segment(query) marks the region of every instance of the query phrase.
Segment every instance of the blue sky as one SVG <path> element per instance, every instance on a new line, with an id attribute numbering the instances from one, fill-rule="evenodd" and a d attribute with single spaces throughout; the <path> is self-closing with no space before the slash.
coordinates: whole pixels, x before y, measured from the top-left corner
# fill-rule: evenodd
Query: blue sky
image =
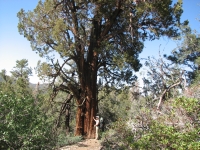
<path id="1" fill-rule="evenodd" d="M 16 60 L 28 59 L 29 66 L 33 68 L 36 67 L 38 60 L 43 60 L 36 53 L 31 50 L 30 44 L 23 36 L 19 34 L 17 26 L 18 22 L 17 13 L 22 8 L 27 11 L 32 10 L 37 6 L 38 0 L 0 0 L 0 70 L 6 69 L 8 74 L 16 64 Z M 175 42 L 165 37 L 164 37 L 159 40 L 145 42 L 145 47 L 143 51 L 140 56 L 141 58 L 145 58 L 148 56 L 158 56 L 159 49 L 165 53 L 169 54 L 172 49 L 176 47 Z M 188 19 L 190 23 L 191 27 L 199 32 L 200 30 L 200 22 L 196 20 L 200 17 L 200 0 L 183 0 L 183 6 L 184 12 L 182 17 L 182 21 Z M 35 83 L 39 81 L 35 74 L 30 78 L 30 82 Z M 34 69 L 33 72 L 34 74 Z"/>

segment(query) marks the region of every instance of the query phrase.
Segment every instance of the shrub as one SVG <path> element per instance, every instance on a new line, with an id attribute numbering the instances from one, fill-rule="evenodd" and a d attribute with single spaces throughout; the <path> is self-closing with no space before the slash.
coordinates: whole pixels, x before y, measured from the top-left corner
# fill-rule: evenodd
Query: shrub
<path id="1" fill-rule="evenodd" d="M 58 135 L 57 140 L 57 144 L 56 142 L 57 147 L 61 147 L 64 146 L 69 145 L 80 142 L 82 139 L 82 137 L 80 136 L 74 136 L 70 135 L 70 134 L 66 136 L 66 134 L 62 133 Z"/>
<path id="2" fill-rule="evenodd" d="M 34 98 L 31 96 L 27 96 L 23 98 L 18 98 L 14 95 L 7 95 L 4 93 L 0 92 L 0 136 L 1 134 L 0 141 L 0 149 L 51 149 L 51 148 L 54 144 L 52 139 L 53 138 L 51 130 L 51 124 L 46 120 L 48 120 L 46 115 L 39 109 L 39 104 L 36 105 L 34 102 Z"/>
<path id="3" fill-rule="evenodd" d="M 129 149 L 129 143 L 127 142 L 127 138 L 130 137 L 134 136 L 130 129 L 126 128 L 126 120 L 119 120 L 116 122 L 112 123 L 109 130 L 108 130 L 103 134 L 102 135 L 102 141 L 101 143 L 103 146 L 102 150 L 116 149 L 117 150 L 125 150 Z"/>
<path id="4" fill-rule="evenodd" d="M 163 105 L 163 109 L 162 112 L 158 113 L 154 120 L 152 120 L 149 124 L 149 129 L 144 133 L 138 139 L 133 136 L 128 136 L 130 137 L 126 139 L 132 149 L 141 149 L 139 150 L 154 149 L 200 149 L 199 134 L 199 124 L 198 122 L 200 118 L 199 109 L 199 100 L 192 98 L 179 97 L 179 98 L 174 99 L 167 102 Z"/>
<path id="5" fill-rule="evenodd" d="M 150 129 L 148 133 L 143 135 L 140 139 L 132 143 L 130 143 L 132 149 L 138 149 L 142 150 L 151 149 L 175 149 L 199 149 L 200 147 L 200 143 L 197 141 L 198 137 L 197 130 L 195 130 L 188 132 L 183 133 L 179 131 L 175 128 L 171 126 L 168 126 L 164 124 L 156 122 L 152 122 Z"/>
<path id="6" fill-rule="evenodd" d="M 104 145 L 104 149 L 112 149 L 112 148 L 120 150 L 132 149 L 137 150 L 144 150 L 148 149 L 152 150 L 163 149 L 189 149 L 193 150 L 200 149 L 199 135 L 200 131 L 199 121 L 200 117 L 199 110 L 199 100 L 192 98 L 179 97 L 179 98 L 171 100 L 166 101 L 163 105 L 161 111 L 157 111 L 153 109 L 148 110 L 148 109 L 142 110 L 144 109 L 139 109 L 138 115 L 134 116 L 132 121 L 135 125 L 135 131 L 128 130 L 127 125 L 125 120 L 116 122 L 112 127 L 105 135 L 103 139 L 102 144 Z"/>

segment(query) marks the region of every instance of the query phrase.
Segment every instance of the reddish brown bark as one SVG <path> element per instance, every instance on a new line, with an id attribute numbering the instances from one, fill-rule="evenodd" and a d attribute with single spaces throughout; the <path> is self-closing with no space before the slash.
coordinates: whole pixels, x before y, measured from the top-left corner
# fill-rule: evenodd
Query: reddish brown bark
<path id="1" fill-rule="evenodd" d="M 82 101 L 82 105 L 81 103 L 80 106 L 77 107 L 76 124 L 76 130 L 75 135 L 83 135 L 87 138 L 94 138 L 94 132 L 95 134 L 94 127 L 93 116 L 95 116 L 96 115 L 96 92 L 93 91 L 96 91 L 96 88 L 92 89 L 91 87 L 93 86 L 88 87 L 88 85 L 86 89 L 88 91 L 87 94 L 86 99 Z M 93 94 L 94 92 L 95 94 Z"/>
<path id="2" fill-rule="evenodd" d="M 97 102 L 96 104 L 97 99 L 96 94 L 97 86 L 96 88 L 97 74 L 97 62 L 96 53 L 94 52 L 92 53 L 90 53 L 90 63 L 81 63 L 83 68 L 82 74 L 80 80 L 82 92 L 81 93 L 81 100 L 78 101 L 79 107 L 77 108 L 76 125 L 76 131 L 75 135 L 83 135 L 87 138 L 93 138 L 95 137 L 94 132 L 95 134 L 94 127 L 94 123 L 93 118 L 96 114 Z"/>
<path id="3" fill-rule="evenodd" d="M 78 66 L 80 74 L 79 78 L 82 91 L 81 96 L 83 98 L 77 103 L 81 104 L 83 101 L 82 99 L 85 98 L 84 104 L 80 107 L 78 107 L 76 121 L 76 134 L 74 135 L 83 135 L 87 138 L 94 138 L 94 123 L 93 118 L 96 114 L 96 108 L 97 102 L 96 104 L 97 98 L 96 100 L 97 82 L 97 71 L 98 63 L 97 65 L 98 59 L 98 55 L 96 51 L 93 49 L 97 49 L 99 45 L 97 44 L 97 40 L 100 35 L 99 26 L 98 22 L 94 20 L 93 25 L 93 29 L 91 35 L 90 41 L 90 45 L 88 49 L 88 54 L 87 59 L 84 59 L 84 48 L 80 46 L 78 47 L 82 53 L 81 52 L 81 56 L 79 60 L 79 66 Z"/>
<path id="4" fill-rule="evenodd" d="M 104 30 L 101 30 L 100 20 L 93 20 L 93 26 L 91 30 L 90 40 L 90 44 L 88 48 L 87 59 L 84 58 L 84 48 L 80 44 L 77 48 L 80 53 L 80 58 L 78 61 L 78 65 L 79 63 L 78 69 L 81 74 L 79 74 L 79 78 L 81 86 L 82 91 L 84 91 L 81 96 L 86 98 L 86 100 L 82 106 L 77 108 L 76 125 L 76 134 L 74 135 L 81 135 L 81 133 L 87 137 L 85 138 L 93 138 L 95 137 L 94 124 L 93 118 L 96 114 L 97 104 L 97 82 L 98 60 L 98 52 L 94 49 L 98 49 L 100 46 L 100 41 L 104 40 L 101 38 L 103 37 L 107 34 L 114 23 L 116 19 L 116 17 L 120 14 L 121 10 L 121 6 L 122 2 L 118 1 L 116 4 L 117 8 L 116 9 L 112 14 L 110 18 L 110 23 L 107 23 Z M 98 16 L 98 12 L 96 12 L 95 16 Z M 84 101 L 80 100 L 79 103 L 80 104 Z"/>
<path id="5" fill-rule="evenodd" d="M 82 112 L 82 107 L 80 106 L 81 107 L 77 107 L 76 122 L 76 127 L 75 136 L 83 135 L 83 120 L 84 118 Z"/>
<path id="6" fill-rule="evenodd" d="M 75 135 L 83 135 L 87 138 L 94 138 L 95 135 L 93 134 L 95 133 L 94 128 L 94 123 L 93 118 L 96 114 L 96 104 L 97 106 L 96 99 L 96 77 L 94 71 L 94 70 L 90 72 L 92 73 L 88 73 L 85 82 L 85 87 L 83 87 L 84 93 L 82 93 L 85 98 L 84 100 L 78 101 L 80 102 L 79 105 L 82 105 L 77 108 L 76 125 L 76 131 Z"/>

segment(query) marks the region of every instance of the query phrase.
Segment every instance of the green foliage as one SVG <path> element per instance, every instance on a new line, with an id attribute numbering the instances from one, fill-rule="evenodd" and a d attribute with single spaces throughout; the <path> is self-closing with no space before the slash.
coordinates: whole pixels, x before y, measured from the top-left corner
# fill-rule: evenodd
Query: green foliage
<path id="1" fill-rule="evenodd" d="M 27 94 L 28 96 L 31 92 L 31 89 L 29 87 L 29 76 L 33 75 L 32 74 L 32 69 L 28 67 L 28 60 L 24 59 L 20 60 L 18 60 L 16 61 L 16 65 L 11 73 L 15 81 L 14 84 L 15 82 L 15 94 L 22 97 Z"/>
<path id="2" fill-rule="evenodd" d="M 199 135 L 197 130 L 195 130 L 188 132 L 185 133 L 177 130 L 175 127 L 169 126 L 159 122 L 154 121 L 154 122 L 151 123 L 150 128 L 150 129 L 147 134 L 142 135 L 142 137 L 138 140 L 134 142 L 134 140 L 133 138 L 132 141 L 133 141 L 130 145 L 132 149 L 137 149 L 144 150 L 149 149 L 153 150 L 160 149 L 198 149 L 200 148 L 200 144 L 198 140 Z"/>
<path id="3" fill-rule="evenodd" d="M 128 99 L 128 88 L 121 89 L 117 90 L 118 89 L 113 88 L 112 92 L 107 95 L 107 94 L 102 91 L 99 94 L 100 99 L 102 97 L 104 98 L 99 101 L 99 113 L 104 119 L 105 122 L 106 120 L 106 125 L 107 125 L 116 121 L 119 119 L 126 119 L 128 116 L 128 112 L 130 108 L 130 102 Z"/>
<path id="4" fill-rule="evenodd" d="M 152 109 L 150 112 L 156 119 L 152 120 L 153 119 L 149 119 L 148 130 L 147 130 L 141 134 L 140 134 L 139 138 L 132 135 L 127 139 L 128 142 L 132 149 L 156 149 L 198 149 L 200 148 L 199 137 L 199 125 L 197 121 L 200 119 L 199 116 L 200 116 L 199 111 L 199 100 L 192 98 L 179 97 L 171 101 L 165 102 L 162 107 L 162 111 L 160 115 L 156 115 Z"/>
<path id="5" fill-rule="evenodd" d="M 51 53 L 54 52 L 65 60 L 61 68 L 72 67 L 67 61 L 73 61 L 75 64 L 75 71 L 77 75 L 81 74 L 86 68 L 80 70 L 79 64 L 92 64 L 93 56 L 97 59 L 99 63 L 97 68 L 99 68 L 98 73 L 102 68 L 104 72 L 108 72 L 107 76 L 111 76 L 112 80 L 124 80 L 125 82 L 132 83 L 132 78 L 133 70 L 138 71 L 141 66 L 138 57 L 143 48 L 143 41 L 148 39 L 153 40 L 162 36 L 174 37 L 178 35 L 177 26 L 180 22 L 180 17 L 182 13 L 182 0 L 172 5 L 172 0 L 158 1 L 150 1 L 142 2 L 137 5 L 132 1 L 72 1 L 68 2 L 64 1 L 59 1 L 48 0 L 39 2 L 37 6 L 33 11 L 26 12 L 22 9 L 17 15 L 19 19 L 18 29 L 20 34 L 24 35 L 30 42 L 33 50 L 38 52 L 40 56 L 45 57 L 49 60 L 53 60 Z M 56 66 L 52 66 L 54 71 L 50 74 L 46 72 L 49 77 L 55 77 L 55 72 L 59 71 L 61 76 L 68 76 L 64 81 L 68 84 L 71 72 L 66 70 L 65 71 L 59 70 Z M 119 81 L 111 83 L 117 84 Z M 105 77 L 102 73 L 101 77 Z"/>
<path id="6" fill-rule="evenodd" d="M 158 113 L 153 109 L 148 109 L 144 107 L 144 109 L 139 108 L 137 113 L 132 114 L 132 121 L 134 124 L 134 126 L 127 126 L 127 120 L 123 119 L 113 123 L 110 128 L 104 135 L 102 139 L 102 143 L 105 149 L 111 149 L 113 148 L 123 150 L 130 149 L 137 150 L 144 150 L 149 149 L 153 150 L 162 149 L 200 149 L 199 137 L 200 129 L 199 122 L 200 118 L 199 101 L 200 100 L 193 98 L 180 97 L 175 99 L 166 101 L 162 107 L 162 111 Z"/>
<path id="7" fill-rule="evenodd" d="M 131 144 L 127 141 L 134 136 L 130 129 L 126 128 L 127 126 L 126 122 L 128 121 L 126 120 L 121 119 L 111 124 L 110 129 L 108 130 L 103 134 L 102 135 L 102 141 L 101 143 L 103 147 L 103 150 L 108 150 L 112 149 L 123 150 L 129 149 L 130 145 Z M 130 142 L 132 143 L 132 139 Z"/>
<path id="8" fill-rule="evenodd" d="M 53 145 L 54 142 L 51 130 L 51 123 L 48 122 L 48 119 L 46 115 L 39 109 L 40 105 L 38 103 L 36 106 L 34 98 L 31 96 L 22 97 L 18 98 L 14 94 L 12 95 L 0 92 L 0 106 L 1 104 L 0 111 L 0 135 L 1 133 L 0 141 L 1 149 L 50 149 Z"/>
<path id="9" fill-rule="evenodd" d="M 0 73 L 0 77 L 2 80 L 0 82 L 0 91 L 8 93 L 12 94 L 10 93 L 14 93 L 15 88 L 14 87 L 13 82 L 14 82 L 13 78 L 12 78 L 6 74 L 6 70 L 2 70 Z"/>
<path id="10" fill-rule="evenodd" d="M 36 69 L 37 73 L 40 78 L 40 80 L 45 80 L 43 81 L 47 80 L 47 82 L 49 78 L 48 77 L 49 74 L 53 71 L 50 65 L 45 62 L 41 63 L 41 61 L 38 61 Z"/>
<path id="11" fill-rule="evenodd" d="M 11 71 L 12 74 L 16 79 L 22 77 L 20 78 L 28 79 L 29 76 L 32 75 L 32 69 L 28 67 L 28 61 L 27 59 L 23 59 L 21 60 L 17 60 L 16 62 L 16 66 L 15 66 L 13 71 Z"/>
<path id="12" fill-rule="evenodd" d="M 30 87 L 29 86 L 29 76 L 33 75 L 32 74 L 32 69 L 28 67 L 28 60 L 24 59 L 20 60 L 18 60 L 16 61 L 16 65 L 11 72 L 12 76 L 8 76 L 6 73 L 6 70 L 2 70 L 0 73 L 0 78 L 1 76 L 2 80 L 0 83 L 0 87 L 1 91 L 12 94 L 14 94 L 19 97 L 20 96 L 22 97 L 26 95 L 30 95 L 31 93 L 32 92 Z"/>
<path id="13" fill-rule="evenodd" d="M 179 37 L 180 42 L 178 45 L 178 47 L 171 52 L 171 55 L 167 56 L 166 57 L 173 62 L 180 64 L 188 68 L 186 73 L 189 75 L 189 81 L 195 83 L 196 80 L 193 79 L 198 77 L 199 66 L 200 44 L 200 36 L 196 31 L 192 31 L 192 29 L 187 24 L 182 26 L 181 27 L 181 31 L 182 31 Z"/>
<path id="14" fill-rule="evenodd" d="M 200 70 L 196 70 L 194 73 L 194 79 L 192 83 L 193 86 L 199 86 L 200 82 Z M 199 57 L 196 61 L 198 65 L 199 67 L 200 65 L 200 59 Z"/>
<path id="15" fill-rule="evenodd" d="M 57 147 L 61 147 L 64 146 L 69 145 L 80 142 L 82 139 L 82 137 L 80 136 L 73 136 L 69 135 L 65 136 L 67 135 L 62 133 L 58 135 L 57 140 L 57 144 L 56 142 Z"/>
<path id="16" fill-rule="evenodd" d="M 77 127 L 83 126 L 77 130 L 77 134 L 81 134 L 80 130 L 85 129 L 92 133 L 93 131 L 90 121 L 92 116 L 88 114 L 95 114 L 96 105 L 97 83 L 96 83 L 98 76 L 102 78 L 106 86 L 114 86 L 120 88 L 128 84 L 132 84 L 135 79 L 133 75 L 134 71 L 138 71 L 141 66 L 139 59 L 139 55 L 143 48 L 143 42 L 146 40 L 153 40 L 162 36 L 174 37 L 178 35 L 177 29 L 180 22 L 180 16 L 182 12 L 182 1 L 180 0 L 173 7 L 172 0 L 158 1 L 150 1 L 142 2 L 138 5 L 132 1 L 128 1 L 124 0 L 116 1 L 111 0 L 107 1 L 102 0 L 98 1 L 89 0 L 85 1 L 77 1 L 41 0 L 33 11 L 24 12 L 23 8 L 17 15 L 19 19 L 18 29 L 21 34 L 30 41 L 31 46 L 33 50 L 38 52 L 40 56 L 45 57 L 50 61 L 46 63 L 38 63 L 38 73 L 41 77 L 50 79 L 54 94 L 53 97 L 60 91 L 73 94 L 79 104 L 81 104 L 82 99 L 87 98 L 88 102 L 95 105 L 86 105 L 86 108 L 77 107 L 87 112 L 85 113 L 86 123 L 83 119 L 84 126 L 80 121 L 81 115 L 77 116 Z M 109 115 L 104 114 L 109 120 L 109 116 L 112 121 L 126 116 L 129 109 L 129 102 L 125 95 L 119 98 L 112 95 L 109 99 L 114 103 L 107 101 L 104 106 L 108 105 L 112 110 L 108 113 Z M 54 61 L 57 53 L 64 61 Z M 58 79 L 63 80 L 57 84 Z M 86 127 L 84 125 L 90 125 Z"/>
<path id="17" fill-rule="evenodd" d="M 196 112 L 200 114 L 199 111 L 200 109 L 199 104 L 199 100 L 194 98 L 190 98 L 180 97 L 176 99 L 175 100 L 174 102 L 175 106 L 180 107 L 180 106 L 184 108 L 188 113 L 196 113 Z"/>
<path id="18" fill-rule="evenodd" d="M 191 68 L 192 69 L 196 69 L 197 66 L 194 66 L 195 62 L 195 61 L 199 56 L 200 48 L 200 44 L 199 39 L 200 41 L 199 35 L 196 31 L 192 31 L 192 29 L 187 25 L 183 25 L 185 26 L 181 26 L 181 30 L 182 32 L 179 38 L 180 38 L 180 42 L 177 48 L 172 51 L 172 55 L 168 57 L 169 59 L 177 63 L 183 64 Z"/>

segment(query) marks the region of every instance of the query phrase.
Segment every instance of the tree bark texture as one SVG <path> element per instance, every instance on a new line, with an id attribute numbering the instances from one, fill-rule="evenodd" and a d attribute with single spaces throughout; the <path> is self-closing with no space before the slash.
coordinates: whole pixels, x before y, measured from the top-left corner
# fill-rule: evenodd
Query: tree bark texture
<path id="1" fill-rule="evenodd" d="M 83 135 L 87 137 L 88 138 L 94 138 L 95 135 L 93 118 L 96 114 L 96 92 L 96 77 L 94 71 L 89 72 L 85 71 L 84 72 L 85 80 L 81 80 L 85 83 L 80 85 L 85 85 L 81 87 L 81 93 L 80 100 L 78 100 L 77 114 L 76 117 L 76 128 L 75 135 Z"/>
<path id="2" fill-rule="evenodd" d="M 101 32 L 100 26 L 98 21 L 93 21 L 93 26 L 91 31 L 90 40 L 90 44 L 88 48 L 88 51 L 87 58 L 84 57 L 84 49 L 81 45 L 77 46 L 77 49 L 80 53 L 80 58 L 77 62 L 78 66 L 78 71 L 80 72 L 79 77 L 81 89 L 80 98 L 78 101 L 78 105 L 76 120 L 76 131 L 75 135 L 83 135 L 87 137 L 88 138 L 93 138 L 95 137 L 94 132 L 95 134 L 94 127 L 94 123 L 93 118 L 96 114 L 97 102 L 96 91 L 97 93 L 97 81 L 98 61 L 98 54 L 95 49 L 99 49 L 99 45 L 97 41 L 99 39 Z"/>
<path id="3" fill-rule="evenodd" d="M 83 135 L 87 137 L 88 138 L 94 138 L 94 125 L 93 118 L 96 114 L 96 104 L 97 99 L 96 94 L 97 70 L 97 65 L 96 53 L 89 53 L 91 54 L 89 63 L 83 60 L 84 64 L 82 65 L 82 73 L 80 76 L 80 83 L 81 87 L 80 98 L 78 101 L 77 115 L 76 118 L 76 130 L 75 135 Z"/>

